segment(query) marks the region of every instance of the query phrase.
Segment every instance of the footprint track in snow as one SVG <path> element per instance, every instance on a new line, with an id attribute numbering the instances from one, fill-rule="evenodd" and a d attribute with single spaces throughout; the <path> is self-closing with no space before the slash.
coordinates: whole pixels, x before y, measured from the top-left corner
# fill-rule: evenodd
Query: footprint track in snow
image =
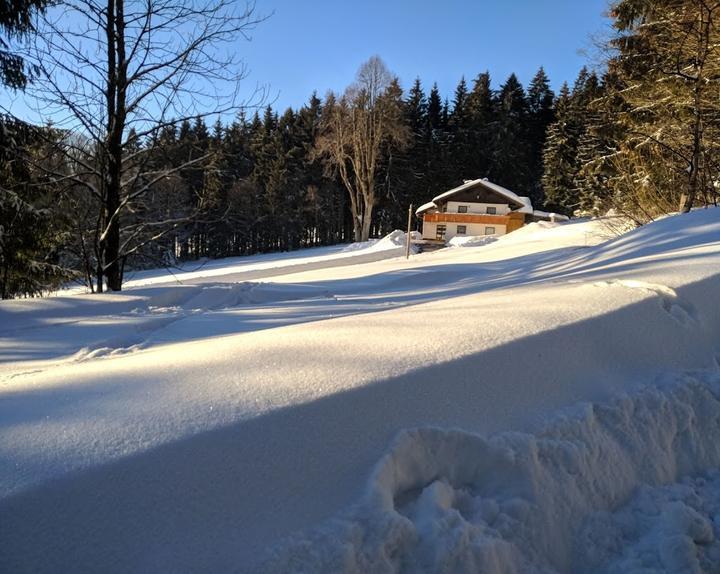
<path id="1" fill-rule="evenodd" d="M 663 310 L 681 324 L 686 325 L 699 323 L 698 315 L 693 305 L 688 301 L 682 299 L 673 288 L 662 284 L 658 284 L 635 280 L 618 280 L 599 281 L 593 284 L 598 287 L 615 287 L 615 286 L 644 291 L 656 295 Z"/>
<path id="2" fill-rule="evenodd" d="M 71 360 L 78 362 L 94 359 L 112 357 L 141 351 L 153 345 L 153 341 L 159 332 L 176 323 L 204 313 L 221 311 L 249 305 L 260 305 L 307 299 L 325 298 L 337 300 L 336 296 L 324 289 L 302 284 L 284 284 L 242 282 L 238 283 L 215 283 L 176 289 L 151 298 L 122 317 L 138 317 L 146 319 L 136 325 L 126 334 L 94 342 L 81 348 L 71 356 Z"/>

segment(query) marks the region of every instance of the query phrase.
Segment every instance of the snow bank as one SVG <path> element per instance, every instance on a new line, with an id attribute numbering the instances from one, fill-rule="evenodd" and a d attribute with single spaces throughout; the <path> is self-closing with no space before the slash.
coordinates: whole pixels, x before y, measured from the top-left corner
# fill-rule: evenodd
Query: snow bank
<path id="1" fill-rule="evenodd" d="M 720 554 L 715 538 L 720 524 L 720 476 L 714 473 L 710 482 L 701 479 L 654 491 L 647 486 L 676 482 L 680 477 L 720 466 L 720 374 L 705 372 L 649 387 L 606 404 L 585 404 L 561 415 L 541 432 L 534 434 L 507 432 L 488 438 L 462 431 L 427 428 L 403 431 L 376 468 L 364 500 L 344 515 L 309 535 L 289 542 L 262 567 L 265 572 L 477 572 L 492 573 L 606 571 L 626 572 L 652 561 L 672 572 L 710 572 Z M 703 513 L 696 489 L 705 489 L 712 506 Z M 638 490 L 636 501 L 615 516 L 608 514 L 627 501 Z"/>
<path id="2" fill-rule="evenodd" d="M 370 240 L 366 242 L 359 242 L 351 244 L 343 249 L 344 253 L 360 251 L 369 252 L 379 252 L 383 251 L 404 249 L 406 245 L 406 233 L 400 230 L 395 230 L 382 238 Z M 418 240 L 422 238 L 422 234 L 416 231 L 411 231 L 411 240 Z M 411 245 L 411 253 L 417 253 L 416 246 Z"/>
<path id="3" fill-rule="evenodd" d="M 190 282 L 202 280 L 245 281 L 267 278 L 287 273 L 296 273 L 309 270 L 323 269 L 374 262 L 404 254 L 405 233 L 397 230 L 383 238 L 343 245 L 302 249 L 295 251 L 264 254 L 204 261 L 187 263 L 171 272 L 167 269 L 146 270 L 128 273 L 129 277 L 123 288 L 134 288 L 160 284 Z M 60 294 L 82 293 L 86 288 L 77 288 L 65 290 Z"/>
<path id="4" fill-rule="evenodd" d="M 195 285 L 167 285 L 134 289 L 122 294 L 85 295 L 40 299 L 24 305 L 22 301 L 8 302 L 0 306 L 0 363 L 26 359 L 56 359 L 67 357 L 75 361 L 128 354 L 143 350 L 161 341 L 168 342 L 172 333 L 178 333 L 179 326 L 186 322 L 200 321 L 212 314 L 218 320 L 220 312 L 231 314 L 233 310 L 254 308 L 276 304 L 303 301 L 307 303 L 333 301 L 333 294 L 322 286 L 299 283 L 241 282 L 208 282 Z M 228 317 L 219 330 L 238 330 L 238 317 Z M 184 328 L 185 338 L 199 332 L 197 325 Z"/>
<path id="5" fill-rule="evenodd" d="M 716 384 L 706 376 L 622 398 L 609 406 L 589 405 L 538 433 L 546 416 L 581 401 L 599 403 L 668 372 L 710 368 L 719 360 L 720 210 L 707 210 L 662 220 L 604 244 L 600 220 L 529 226 L 480 249 L 447 249 L 407 259 L 382 252 L 384 261 L 340 267 L 326 259 L 311 269 L 288 264 L 272 285 L 257 283 L 251 296 L 232 273 L 188 285 L 147 287 L 116 294 L 2 302 L 0 310 L 0 572 L 214 571 L 253 570 L 267 547 L 304 531 L 266 564 L 268 571 L 418 571 L 476 569 L 514 571 L 585 571 L 583 559 L 600 569 L 645 551 L 642 527 L 626 533 L 621 509 L 641 486 L 667 484 L 717 465 Z M 113 358 L 57 363 L 46 359 L 82 347 Z M 672 527 L 687 524 L 692 540 L 708 540 L 706 528 L 679 514 Z M 246 305 L 247 296 L 283 301 L 274 287 L 297 300 Z M 400 437 L 368 483 L 370 472 L 398 432 Z M 591 556 L 590 535 L 603 553 Z"/>
<path id="6" fill-rule="evenodd" d="M 474 247 L 487 245 L 496 241 L 499 238 L 492 236 L 455 236 L 447 242 L 447 247 Z"/>
<path id="7" fill-rule="evenodd" d="M 588 519 L 578 537 L 578 557 L 575 563 L 582 563 L 586 571 L 615 573 L 636 572 L 717 572 L 720 561 L 720 471 L 715 469 L 694 477 L 686 477 L 680 482 L 661 487 L 641 486 L 630 502 L 615 513 L 597 512 Z"/>

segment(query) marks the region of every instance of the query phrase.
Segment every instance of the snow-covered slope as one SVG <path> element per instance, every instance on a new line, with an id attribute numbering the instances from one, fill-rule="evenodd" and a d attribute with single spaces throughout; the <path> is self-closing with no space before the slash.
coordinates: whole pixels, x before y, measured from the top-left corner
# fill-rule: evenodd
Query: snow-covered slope
<path id="1" fill-rule="evenodd" d="M 0 315 L 0 571 L 195 571 L 266 568 L 284 570 L 368 571 L 424 570 L 471 559 L 461 548 L 488 549 L 471 557 L 489 571 L 512 564 L 567 571 L 575 555 L 566 535 L 594 512 L 619 510 L 640 483 L 667 483 L 720 464 L 710 442 L 699 442 L 703 455 L 686 454 L 681 437 L 699 437 L 720 416 L 714 379 L 708 374 L 644 391 L 641 387 L 681 370 L 717 368 L 720 334 L 720 213 L 708 210 L 665 219 L 612 240 L 604 221 L 534 224 L 490 244 L 341 266 L 267 268 L 273 283 L 217 269 L 217 273 L 185 277 L 182 284 L 139 284 L 120 295 L 68 296 L 1 304 Z M 553 474 L 586 477 L 613 463 L 625 479 L 611 487 L 598 478 L 595 492 L 578 483 L 574 504 L 553 515 L 543 503 L 556 501 L 573 481 L 555 481 Z M 562 423 L 546 421 L 579 401 L 605 403 Z M 625 440 L 615 423 L 637 415 L 647 435 Z M 643 451 L 668 453 L 662 471 L 640 465 Z M 651 435 L 664 422 L 677 421 L 666 436 Z M 265 563 L 267 549 L 290 536 Z M 586 413 L 604 408 L 611 414 L 595 419 Z M 564 524 L 554 536 L 546 532 L 553 521 Z M 524 523 L 530 531 L 505 536 Z M 505 521 L 505 530 L 489 519 L 490 514 Z"/>

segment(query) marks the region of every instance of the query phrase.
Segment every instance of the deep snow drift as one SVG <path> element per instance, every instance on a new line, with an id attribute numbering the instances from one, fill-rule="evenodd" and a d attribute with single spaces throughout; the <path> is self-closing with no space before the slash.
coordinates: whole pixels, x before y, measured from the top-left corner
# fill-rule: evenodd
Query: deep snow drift
<path id="1" fill-rule="evenodd" d="M 666 564 L 649 550 L 666 535 L 677 542 L 676 565 L 712 559 L 709 537 L 706 520 L 711 511 L 686 498 L 681 502 L 699 515 L 661 502 L 680 494 L 658 494 L 656 521 L 636 490 L 678 482 L 687 474 L 694 493 L 713 484 L 716 451 L 706 440 L 713 436 L 720 328 L 720 214 L 713 209 L 665 219 L 611 240 L 604 221 L 533 224 L 491 243 L 416 255 L 405 261 L 398 246 L 376 261 L 337 264 L 337 252 L 322 255 L 294 254 L 260 262 L 233 261 L 231 273 L 219 261 L 179 280 L 150 273 L 122 294 L 64 296 L 0 304 L 0 571 L 211 571 L 272 569 L 307 571 L 364 568 L 368 559 L 382 571 L 454 568 L 457 557 L 488 570 L 514 566 L 568 572 L 596 539 L 597 554 L 586 556 L 598 571 L 632 563 Z M 641 453 L 661 453 L 656 465 Z M 667 373 L 699 371 L 690 378 Z"/>
<path id="2" fill-rule="evenodd" d="M 720 467 L 720 374 L 705 373 L 623 395 L 608 404 L 585 404 L 564 415 L 536 435 L 505 431 L 488 439 L 458 430 L 422 429 L 403 431 L 372 476 L 365 500 L 309 537 L 291 542 L 261 569 L 280 572 L 482 572 L 486 573 L 565 572 L 635 572 L 652 567 L 658 572 L 712 572 L 720 560 L 720 473 L 711 470 L 709 481 L 701 477 L 658 490 L 647 485 L 669 484 L 682 476 Z M 614 515 L 608 514 L 639 488 L 637 499 Z"/>

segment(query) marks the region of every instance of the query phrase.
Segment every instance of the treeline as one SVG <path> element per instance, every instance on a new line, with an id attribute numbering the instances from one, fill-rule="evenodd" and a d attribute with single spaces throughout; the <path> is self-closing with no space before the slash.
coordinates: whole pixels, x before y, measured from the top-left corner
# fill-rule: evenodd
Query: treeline
<path id="1" fill-rule="evenodd" d="M 614 209 L 641 224 L 665 213 L 716 202 L 720 165 L 720 40 L 717 28 L 720 6 L 700 0 L 619 0 L 611 10 L 615 33 L 607 45 L 607 66 L 600 76 L 583 68 L 571 87 L 565 83 L 556 96 L 542 67 L 525 89 L 514 74 L 495 88 L 488 73 L 481 73 L 469 83 L 461 79 L 450 99 L 444 99 L 435 84 L 428 91 L 418 78 L 405 92 L 377 57 L 362 66 L 355 83 L 343 94 L 313 95 L 305 106 L 280 113 L 270 107 L 248 116 L 240 115 L 231 123 L 208 126 L 202 116 L 168 120 L 139 134 L 132 127 L 118 137 L 119 147 L 104 150 L 105 134 L 101 129 L 94 139 L 50 126 L 38 128 L 5 117 L 0 134 L 0 296 L 36 295 L 74 276 L 93 288 L 120 287 L 124 270 L 208 257 L 223 257 L 338 243 L 381 235 L 405 226 L 408 206 L 421 204 L 466 179 L 485 177 L 533 200 L 533 205 L 558 212 L 596 214 Z M 114 183 L 106 166 L 119 165 Z"/>
<path id="2" fill-rule="evenodd" d="M 164 129 L 150 147 L 151 161 L 168 170 L 203 157 L 200 163 L 184 167 L 155 186 L 160 192 L 145 206 L 158 221 L 163 217 L 151 204 L 161 202 L 165 216 L 188 216 L 187 220 L 152 246 L 147 263 L 154 264 L 160 255 L 181 260 L 239 255 L 331 244 L 353 240 L 353 227 L 347 191 L 336 171 L 318 153 L 317 144 L 329 105 L 314 94 L 300 110 L 288 109 L 281 114 L 270 106 L 248 118 L 243 115 L 227 126 L 218 121 L 210 128 L 200 119 Z M 426 94 L 419 78 L 404 95 L 396 81 L 389 88 L 400 110 L 406 136 L 401 146 L 382 148 L 375 177 L 377 202 L 370 235 L 382 235 L 406 225 L 409 204 L 417 206 L 466 179 L 486 177 L 542 204 L 542 156 L 546 130 L 553 119 L 555 98 L 544 70 L 540 69 L 526 92 L 514 74 L 497 89 L 492 89 L 489 74 L 481 73 L 469 88 L 464 79 L 459 82 L 451 101 L 443 100 L 436 84 Z M 583 71 L 577 85 L 582 89 L 587 73 Z"/>
<path id="3" fill-rule="evenodd" d="M 248 118 L 242 114 L 228 126 L 218 122 L 209 127 L 201 117 L 163 127 L 151 141 L 129 135 L 125 153 L 128 163 L 142 161 L 143 174 L 163 174 L 148 191 L 133 199 L 120 229 L 124 268 L 140 268 L 208 257 L 214 258 L 333 244 L 353 240 L 353 223 L 347 191 L 338 173 L 315 149 L 329 105 L 313 95 L 305 106 L 280 113 L 268 107 Z M 375 174 L 377 197 L 370 235 L 379 236 L 406 225 L 408 205 L 418 205 L 468 178 L 487 177 L 542 204 L 542 153 L 546 129 L 553 118 L 554 97 L 544 70 L 540 69 L 526 92 L 514 74 L 495 90 L 487 73 L 480 74 L 469 88 L 464 79 L 460 81 L 451 101 L 442 98 L 436 84 L 426 94 L 419 79 L 403 94 L 396 80 L 390 86 L 406 133 L 401 146 L 382 148 Z M 4 118 L 5 147 L 14 154 L 1 162 L 6 174 L 0 197 L 0 217 L 4 223 L 34 217 L 35 225 L 4 225 L 16 243 L 5 240 L 1 257 L 3 297 L 41 292 L 52 277 L 65 281 L 69 273 L 93 288 L 98 263 L 97 248 L 103 206 L 75 178 L 81 167 L 72 160 L 87 153 L 88 142 L 54 127 L 37 128 Z M 66 269 L 49 277 L 35 257 L 46 248 L 21 250 L 12 246 L 26 241 L 30 247 L 41 238 L 54 245 L 44 257 L 53 270 Z M 29 194 L 22 216 L 16 198 Z"/>

